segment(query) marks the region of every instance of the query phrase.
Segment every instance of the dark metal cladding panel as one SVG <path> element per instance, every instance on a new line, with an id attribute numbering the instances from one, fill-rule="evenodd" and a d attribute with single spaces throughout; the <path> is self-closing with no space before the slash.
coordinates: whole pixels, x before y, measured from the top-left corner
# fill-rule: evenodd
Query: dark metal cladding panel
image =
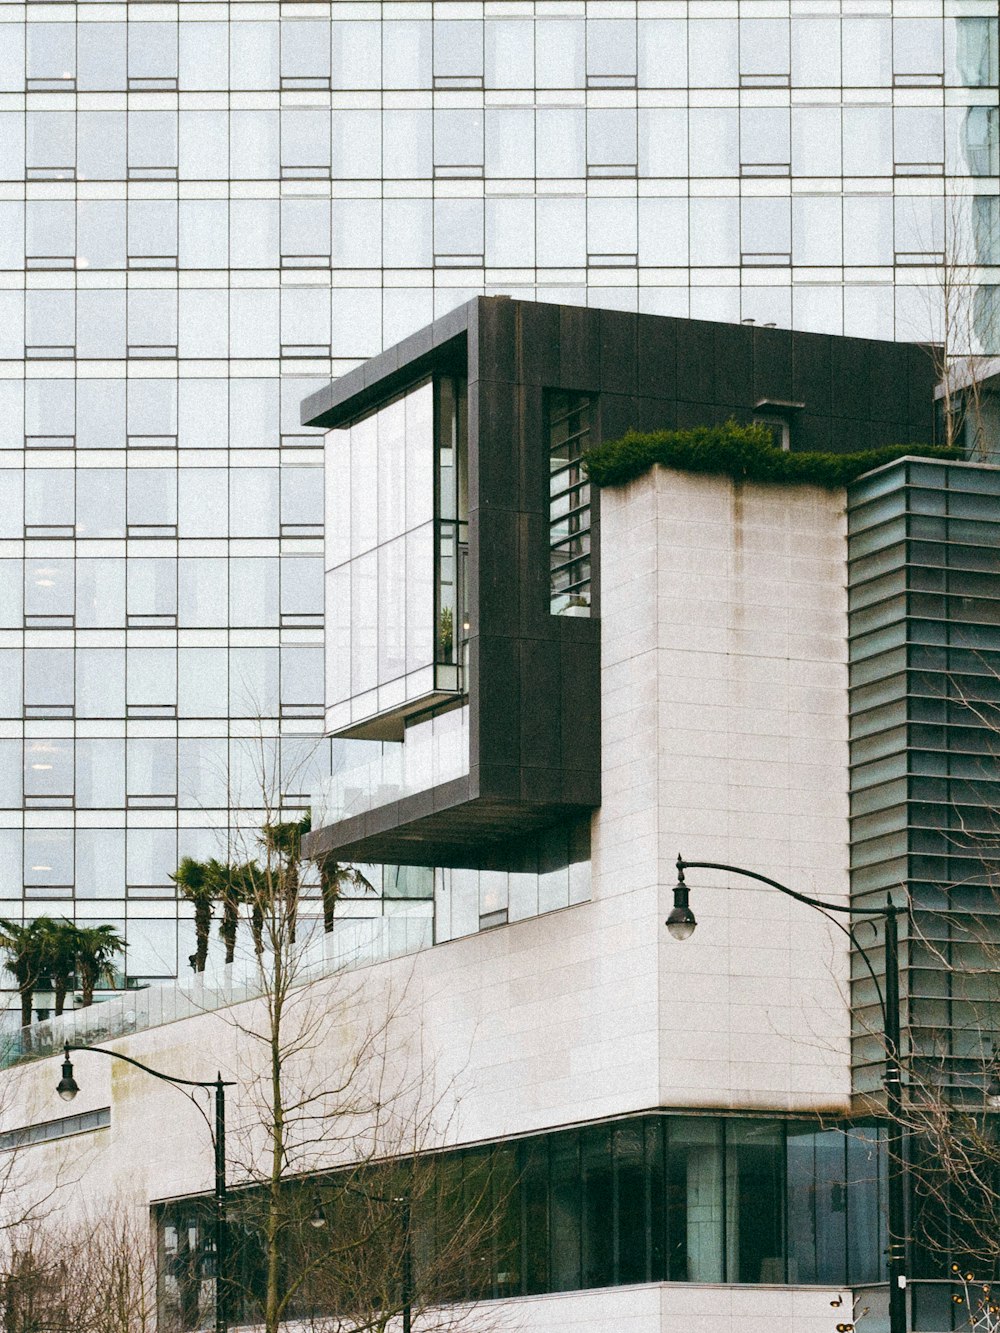
<path id="1" fill-rule="evenodd" d="M 579 736 L 596 736 L 600 734 L 600 664 L 589 650 L 589 645 L 566 634 L 560 647 L 560 688 L 563 716 L 569 723 L 562 731 L 560 761 L 565 770 L 592 772 L 592 766 L 586 762 L 588 755 L 578 743 Z M 581 622 L 570 619 L 565 622 L 567 629 Z"/>
<path id="2" fill-rule="evenodd" d="M 912 349 L 902 345 L 891 343 L 871 343 L 872 352 L 870 364 L 870 409 L 873 422 L 888 423 L 906 422 L 908 416 L 907 382 L 908 378 L 908 360 Z M 907 443 L 907 436 L 897 431 L 889 443 Z"/>
<path id="3" fill-rule="evenodd" d="M 472 702 L 474 711 L 478 714 L 479 745 L 473 760 L 481 765 L 492 764 L 518 766 L 522 761 L 519 719 L 522 708 L 519 640 L 512 634 L 494 634 L 480 634 L 477 644 L 480 688 L 477 696 Z"/>
<path id="4" fill-rule="evenodd" d="M 679 403 L 704 405 L 716 403 L 714 339 L 714 326 L 708 322 L 692 321 L 686 325 L 681 322 L 677 337 L 677 396 Z"/>
<path id="5" fill-rule="evenodd" d="M 524 557 L 519 544 L 519 513 L 515 508 L 484 508 L 479 511 L 478 592 L 479 615 L 478 623 L 473 623 L 472 632 L 494 637 L 499 636 L 513 637 L 519 633 L 523 580 L 520 564 Z"/>
<path id="6" fill-rule="evenodd" d="M 606 391 L 601 394 L 599 407 L 600 431 L 602 438 L 610 440 L 621 437 L 634 427 L 639 415 L 636 401 L 634 397 Z"/>
<path id="7" fill-rule="evenodd" d="M 559 387 L 584 391 L 596 391 L 601 385 L 600 312 L 584 307 L 560 306 L 559 311 L 560 345 Z"/>
<path id="8" fill-rule="evenodd" d="M 637 391 L 642 395 L 661 400 L 675 400 L 677 393 L 677 356 L 678 330 L 685 327 L 684 321 L 648 315 L 638 315 L 637 320 Z"/>
<path id="9" fill-rule="evenodd" d="M 852 339 L 835 339 L 832 351 L 832 382 L 835 414 L 840 417 L 847 417 L 867 423 L 871 420 L 873 353 L 873 344 L 866 340 Z"/>
<path id="10" fill-rule="evenodd" d="M 547 450 L 538 443 L 544 440 L 547 427 L 545 411 L 545 391 L 541 386 L 522 383 L 516 386 L 517 399 L 520 505 L 522 512 L 542 516 L 547 525 L 549 513 L 549 496 L 548 492 L 549 460 Z"/>
<path id="11" fill-rule="evenodd" d="M 481 375 L 473 392 L 470 384 L 469 407 L 470 455 L 472 439 L 476 440 L 476 491 L 470 493 L 470 507 L 516 509 L 520 503 L 520 443 L 516 386 L 512 382 Z"/>
<path id="12" fill-rule="evenodd" d="M 526 770 L 541 767 L 555 767 L 560 763 L 563 708 L 560 684 L 560 649 L 557 636 L 545 639 L 522 639 L 519 644 L 520 704 L 519 720 L 521 767 Z"/>
<path id="13" fill-rule="evenodd" d="M 481 798 L 491 803 L 500 803 L 505 810 L 512 808 L 517 809 L 519 814 L 523 813 L 519 805 L 520 797 L 522 767 L 518 764 L 481 763 L 479 781 Z M 507 829 L 508 836 L 516 832 L 516 826 Z"/>
<path id="14" fill-rule="evenodd" d="M 920 345 L 908 346 L 909 374 L 909 424 L 908 439 L 914 442 L 929 443 L 934 440 L 934 389 L 938 379 L 936 358 L 931 348 Z"/>
<path id="15" fill-rule="evenodd" d="M 530 805 L 557 804 L 563 799 L 563 774 L 560 768 L 539 766 L 522 767 L 520 774 L 520 799 Z"/>
<path id="16" fill-rule="evenodd" d="M 560 341 L 560 306 L 544 303 L 534 304 L 517 302 L 517 378 L 528 385 L 551 386 L 559 383 Z"/>
<path id="17" fill-rule="evenodd" d="M 871 424 L 866 420 L 835 417 L 831 419 L 831 452 L 842 453 L 862 451 L 871 448 Z"/>
<path id="18" fill-rule="evenodd" d="M 518 634 L 522 637 L 548 638 L 552 634 L 548 561 L 537 558 L 539 551 L 546 552 L 549 530 L 548 514 L 522 512 L 518 517 L 518 566 L 521 595 Z"/>
<path id="19" fill-rule="evenodd" d="M 792 446 L 795 450 L 826 452 L 832 451 L 832 422 L 829 416 L 814 415 L 806 410 L 797 414 L 795 419 Z"/>
<path id="20" fill-rule="evenodd" d="M 753 388 L 754 404 L 762 399 L 783 402 L 793 402 L 792 347 L 794 335 L 790 330 L 751 327 L 753 345 Z"/>
<path id="21" fill-rule="evenodd" d="M 517 378 L 517 316 L 516 303 L 509 299 L 496 298 L 478 301 L 478 317 L 469 321 L 470 355 L 470 367 L 494 380 L 502 380 L 512 384 Z"/>
<path id="22" fill-rule="evenodd" d="M 634 396 L 638 389 L 637 343 L 638 316 L 630 312 L 602 311 L 600 315 L 600 350 L 601 386 L 614 385 L 617 393 Z"/>
<path id="23" fill-rule="evenodd" d="M 650 432 L 677 429 L 677 407 L 676 400 L 656 397 L 640 397 L 637 401 L 635 429 L 641 432 Z"/>
<path id="24" fill-rule="evenodd" d="M 806 403 L 809 414 L 826 416 L 830 413 L 832 402 L 832 337 L 818 334 L 798 335 L 793 339 L 792 356 L 792 401 Z"/>
<path id="25" fill-rule="evenodd" d="M 732 410 L 745 409 L 750 405 L 753 388 L 753 360 L 752 331 L 745 326 L 720 324 L 715 328 L 714 345 L 714 357 L 716 365 L 716 394 L 718 406 Z"/>

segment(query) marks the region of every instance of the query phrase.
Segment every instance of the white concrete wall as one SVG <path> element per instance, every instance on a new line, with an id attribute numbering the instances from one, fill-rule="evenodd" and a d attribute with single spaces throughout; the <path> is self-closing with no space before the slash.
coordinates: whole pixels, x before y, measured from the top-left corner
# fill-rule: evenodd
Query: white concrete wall
<path id="1" fill-rule="evenodd" d="M 851 1318 L 852 1300 L 849 1290 L 832 1288 L 749 1287 L 736 1285 L 702 1286 L 666 1283 L 523 1298 L 505 1303 L 505 1319 L 499 1324 L 489 1323 L 490 1333 L 585 1333 L 716 1333 L 729 1328 L 740 1333 L 832 1333 L 837 1323 Z M 483 1315 L 492 1315 L 487 1305 Z"/>
<path id="2" fill-rule="evenodd" d="M 740 865 L 841 904 L 848 893 L 846 562 L 844 493 L 803 486 L 764 486 L 656 469 L 642 479 L 601 495 L 603 715 L 603 795 L 595 861 L 595 893 L 602 905 L 614 896 L 658 895 L 661 923 L 672 903 L 675 856 Z M 683 945 L 656 929 L 661 1105 L 844 1109 L 849 1093 L 846 938 L 815 912 L 766 887 L 715 872 L 688 872 L 699 928 Z"/>

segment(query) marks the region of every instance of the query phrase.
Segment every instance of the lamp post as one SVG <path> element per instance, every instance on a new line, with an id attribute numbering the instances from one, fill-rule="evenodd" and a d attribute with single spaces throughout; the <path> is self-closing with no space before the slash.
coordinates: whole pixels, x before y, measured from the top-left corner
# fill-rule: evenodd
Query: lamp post
<path id="1" fill-rule="evenodd" d="M 226 1280 L 228 1255 L 226 1178 L 225 1171 L 225 1088 L 235 1086 L 235 1082 L 223 1080 L 219 1072 L 215 1080 L 201 1081 L 167 1075 L 121 1053 L 100 1047 L 67 1043 L 64 1047 L 64 1059 L 61 1078 L 56 1090 L 63 1100 L 72 1101 L 79 1091 L 70 1057 L 72 1051 L 85 1050 L 123 1061 L 160 1080 L 179 1087 L 197 1087 L 211 1090 L 214 1094 L 214 1161 L 215 1171 L 214 1194 L 215 1285 L 215 1333 L 227 1333 L 228 1321 Z"/>
<path id="2" fill-rule="evenodd" d="M 402 1333 L 411 1333 L 413 1292 L 411 1214 L 411 1203 L 409 1194 L 394 1196 L 377 1195 L 347 1184 L 342 1184 L 342 1188 L 369 1201 L 397 1206 L 401 1208 L 401 1227 L 403 1240 L 401 1286 L 402 1322 Z M 320 1229 L 326 1226 L 326 1217 L 319 1194 L 314 1194 L 314 1207 L 309 1219 L 309 1226 Z"/>
<path id="3" fill-rule="evenodd" d="M 905 1166 L 903 1157 L 902 1098 L 900 1047 L 898 908 L 889 897 L 881 907 L 843 906 L 822 901 L 796 891 L 765 875 L 734 865 L 703 861 L 686 861 L 679 855 L 677 859 L 678 882 L 674 890 L 674 906 L 666 921 L 668 931 L 674 939 L 687 940 L 698 925 L 689 902 L 689 889 L 684 876 L 685 869 L 713 869 L 735 874 L 760 882 L 821 912 L 885 918 L 885 975 L 884 992 L 863 948 L 857 940 L 850 926 L 841 926 L 862 955 L 875 984 L 884 1023 L 885 1059 L 884 1084 L 887 1110 L 889 1323 L 890 1333 L 906 1333 L 906 1233 Z"/>

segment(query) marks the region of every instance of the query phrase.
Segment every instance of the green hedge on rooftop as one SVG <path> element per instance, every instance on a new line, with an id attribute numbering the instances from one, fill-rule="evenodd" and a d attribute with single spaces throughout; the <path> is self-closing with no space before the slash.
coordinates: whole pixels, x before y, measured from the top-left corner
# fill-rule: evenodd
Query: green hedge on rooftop
<path id="1" fill-rule="evenodd" d="M 789 452 L 774 446 L 770 430 L 761 424 L 741 425 L 731 419 L 727 424 L 644 434 L 635 432 L 585 452 L 582 462 L 591 480 L 598 487 L 621 486 L 642 475 L 658 464 L 688 472 L 722 475 L 738 480 L 780 483 L 806 483 L 828 488 L 842 487 L 869 471 L 907 455 L 943 460 L 961 460 L 964 456 L 961 450 L 917 445 L 902 445 L 844 454 L 820 452 Z"/>

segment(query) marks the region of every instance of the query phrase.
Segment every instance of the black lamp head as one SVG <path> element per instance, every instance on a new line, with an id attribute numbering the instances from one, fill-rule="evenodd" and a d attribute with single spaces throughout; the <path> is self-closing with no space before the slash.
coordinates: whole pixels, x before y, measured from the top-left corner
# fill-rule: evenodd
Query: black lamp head
<path id="1" fill-rule="evenodd" d="M 56 1091 L 62 1100 L 69 1101 L 73 1100 L 79 1092 L 79 1087 L 74 1077 L 73 1066 L 70 1057 L 70 1049 L 68 1043 L 64 1046 L 64 1059 L 62 1067 L 62 1076 L 57 1086 Z"/>
<path id="2" fill-rule="evenodd" d="M 688 940 L 694 932 L 697 922 L 689 904 L 689 890 L 684 878 L 684 861 L 679 855 L 677 861 L 678 880 L 674 890 L 674 906 L 666 920 L 667 929 L 671 936 L 678 941 Z"/>

